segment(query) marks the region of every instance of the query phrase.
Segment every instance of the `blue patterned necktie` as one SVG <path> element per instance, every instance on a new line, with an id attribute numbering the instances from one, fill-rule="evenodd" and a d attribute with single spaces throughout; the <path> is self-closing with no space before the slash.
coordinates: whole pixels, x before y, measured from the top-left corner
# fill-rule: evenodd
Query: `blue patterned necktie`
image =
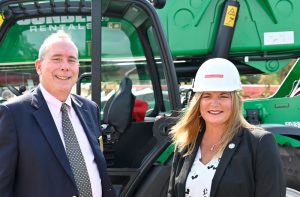
<path id="1" fill-rule="evenodd" d="M 86 166 L 80 147 L 73 128 L 72 124 L 68 115 L 68 107 L 66 103 L 63 103 L 61 107 L 62 115 L 62 127 L 65 145 L 66 147 L 66 152 L 74 177 L 79 194 L 80 197 L 92 197 L 92 193 L 90 181 Z"/>

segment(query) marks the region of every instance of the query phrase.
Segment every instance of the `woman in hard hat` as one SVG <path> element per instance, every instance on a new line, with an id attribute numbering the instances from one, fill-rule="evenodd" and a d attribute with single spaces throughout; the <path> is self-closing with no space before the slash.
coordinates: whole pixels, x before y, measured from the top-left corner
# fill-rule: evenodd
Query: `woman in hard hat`
<path id="1" fill-rule="evenodd" d="M 241 112 L 242 108 L 242 101 L 237 92 L 242 89 L 239 74 L 234 64 L 225 59 L 219 58 L 214 58 L 203 63 L 196 74 L 193 90 L 195 94 L 183 117 L 179 121 L 172 129 L 171 134 L 176 147 L 172 168 L 168 196 L 189 197 L 222 197 L 226 196 L 233 197 L 285 197 L 285 181 L 281 162 L 276 143 L 271 133 L 268 132 L 249 124 L 243 117 Z"/>

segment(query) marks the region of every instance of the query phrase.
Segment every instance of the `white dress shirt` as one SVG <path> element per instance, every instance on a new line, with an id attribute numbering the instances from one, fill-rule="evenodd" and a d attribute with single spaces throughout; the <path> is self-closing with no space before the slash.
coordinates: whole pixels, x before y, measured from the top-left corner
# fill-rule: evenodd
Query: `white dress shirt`
<path id="1" fill-rule="evenodd" d="M 91 183 L 92 193 L 94 197 L 102 197 L 102 191 L 101 180 L 99 172 L 97 165 L 95 161 L 94 155 L 91 147 L 85 132 L 77 115 L 71 104 L 71 99 L 70 94 L 65 102 L 68 106 L 68 114 L 72 123 L 79 145 L 85 161 L 90 180 Z M 40 84 L 41 91 L 45 99 L 52 116 L 55 123 L 61 139 L 65 148 L 65 145 L 62 128 L 62 114 L 60 110 L 61 108 L 62 102 L 57 99 L 53 96 Z"/>

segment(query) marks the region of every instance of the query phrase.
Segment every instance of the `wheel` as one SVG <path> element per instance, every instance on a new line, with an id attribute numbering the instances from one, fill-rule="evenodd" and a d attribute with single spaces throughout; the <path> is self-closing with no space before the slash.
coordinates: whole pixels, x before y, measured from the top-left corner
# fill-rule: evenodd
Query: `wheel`
<path id="1" fill-rule="evenodd" d="M 279 144 L 279 150 L 283 165 L 283 168 L 285 175 L 287 183 L 287 190 L 289 193 L 291 197 L 293 196 L 300 197 L 300 167 L 299 169 L 300 163 L 300 150 L 299 148 L 295 148 L 291 146 L 286 146 L 288 145 L 280 146 Z M 288 197 L 288 192 L 287 195 Z M 294 195 L 297 194 L 299 195 Z"/>

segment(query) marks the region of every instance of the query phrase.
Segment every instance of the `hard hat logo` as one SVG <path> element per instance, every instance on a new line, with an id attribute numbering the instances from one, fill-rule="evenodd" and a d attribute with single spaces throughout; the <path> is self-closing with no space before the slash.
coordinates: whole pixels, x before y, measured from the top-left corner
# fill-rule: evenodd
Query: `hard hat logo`
<path id="1" fill-rule="evenodd" d="M 203 77 L 205 78 L 222 78 L 225 76 L 222 74 L 208 74 Z"/>
<path id="2" fill-rule="evenodd" d="M 206 61 L 201 65 L 197 72 L 194 82 L 193 90 L 194 92 L 215 91 L 233 91 L 242 90 L 241 85 L 239 73 L 237 69 L 233 63 L 225 59 L 221 58 L 214 58 Z"/>

